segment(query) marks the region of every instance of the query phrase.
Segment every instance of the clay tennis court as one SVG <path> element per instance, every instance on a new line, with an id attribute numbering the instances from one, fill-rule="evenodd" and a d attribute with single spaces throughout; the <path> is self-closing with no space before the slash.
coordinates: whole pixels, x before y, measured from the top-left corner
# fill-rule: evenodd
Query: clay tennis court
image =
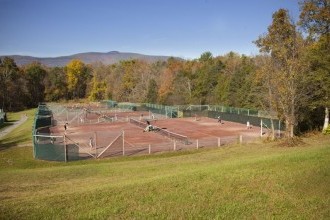
<path id="1" fill-rule="evenodd" d="M 79 154 L 84 154 L 99 158 L 113 156 L 146 154 L 169 151 L 175 151 L 187 149 L 193 149 L 205 147 L 215 147 L 239 141 L 244 142 L 254 140 L 260 136 L 260 127 L 252 127 L 248 130 L 246 124 L 242 124 L 224 121 L 221 124 L 215 119 L 203 117 L 197 119 L 193 117 L 187 118 L 172 118 L 168 119 L 160 115 L 155 116 L 148 112 L 131 111 L 121 112 L 105 112 L 101 114 L 87 113 L 84 117 L 84 121 L 73 119 L 72 123 L 68 123 L 66 132 L 64 129 L 63 122 L 51 128 L 52 135 L 61 135 L 66 134 L 66 141 L 70 144 L 74 144 L 80 147 Z M 162 129 L 159 131 L 143 132 L 148 120 L 152 126 Z M 167 137 L 166 130 L 175 134 L 171 137 Z M 96 118 L 106 118 L 111 120 L 96 121 Z M 139 125 L 132 123 L 132 120 L 139 121 Z M 189 141 L 182 141 L 183 138 Z"/>

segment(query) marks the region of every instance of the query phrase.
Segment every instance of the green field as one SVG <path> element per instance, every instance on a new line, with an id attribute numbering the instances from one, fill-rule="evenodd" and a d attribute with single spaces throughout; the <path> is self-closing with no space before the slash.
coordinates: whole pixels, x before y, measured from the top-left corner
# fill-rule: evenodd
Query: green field
<path id="1" fill-rule="evenodd" d="M 0 215 L 0 219 L 189 219 L 330 219 L 330 135 L 315 135 L 303 139 L 304 144 L 297 147 L 278 147 L 278 143 L 257 143 L 245 145 L 235 145 L 219 148 L 160 154 L 149 156 L 110 158 L 101 160 L 91 160 L 63 163 L 59 162 L 37 161 L 32 158 L 31 133 L 33 111 L 26 111 L 30 118 L 27 122 L 0 140 Z"/>

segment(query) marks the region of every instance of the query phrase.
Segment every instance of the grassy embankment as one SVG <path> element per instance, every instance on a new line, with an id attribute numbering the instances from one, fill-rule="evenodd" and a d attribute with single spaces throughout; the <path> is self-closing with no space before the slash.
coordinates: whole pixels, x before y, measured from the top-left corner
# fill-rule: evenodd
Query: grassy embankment
<path id="1" fill-rule="evenodd" d="M 0 144 L 5 143 L 6 147 L 0 151 L 0 219 L 67 219 L 86 218 L 95 219 L 118 218 L 134 218 L 143 219 L 147 218 L 176 219 L 199 218 L 208 219 L 212 218 L 239 219 L 245 218 L 268 219 L 330 219 L 330 136 L 317 135 L 304 140 L 305 145 L 290 148 L 278 147 L 273 143 L 258 143 L 239 146 L 235 145 L 207 150 L 198 150 L 138 157 L 125 157 L 64 163 L 33 160 L 30 142 L 32 117 L 25 124 L 0 140 Z M 33 110 L 27 114 L 33 116 Z"/>

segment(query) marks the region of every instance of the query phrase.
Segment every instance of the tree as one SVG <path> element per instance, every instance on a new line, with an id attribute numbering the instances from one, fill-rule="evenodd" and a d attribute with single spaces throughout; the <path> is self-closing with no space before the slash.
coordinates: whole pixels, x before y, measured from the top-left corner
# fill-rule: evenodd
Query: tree
<path id="1" fill-rule="evenodd" d="M 151 72 L 150 65 L 146 62 L 142 60 L 136 60 L 135 64 L 134 65 L 134 77 L 136 81 L 136 83 L 131 93 L 130 97 L 132 101 L 137 102 L 144 102 L 146 99 L 148 92 L 148 87 L 150 80 L 154 78 L 151 74 Z"/>
<path id="2" fill-rule="evenodd" d="M 42 67 L 40 63 L 36 62 L 33 62 L 25 67 L 24 69 L 25 77 L 27 81 L 27 87 L 30 101 L 28 105 L 30 107 L 35 107 L 37 106 L 39 102 L 43 102 L 44 100 L 44 95 L 45 89 L 44 82 L 43 82 L 46 75 L 46 70 Z"/>
<path id="3" fill-rule="evenodd" d="M 121 99 L 122 101 L 129 102 L 133 101 L 131 98 L 132 93 L 134 88 L 135 88 L 138 81 L 135 74 L 134 73 L 135 68 L 136 60 L 131 60 L 127 61 L 121 61 L 120 63 L 122 75 L 121 81 L 119 87 L 118 95 Z"/>
<path id="4" fill-rule="evenodd" d="M 293 137 L 295 127 L 297 124 L 297 113 L 303 99 L 304 91 L 301 84 L 303 75 L 302 74 L 302 70 L 303 66 L 299 55 L 302 53 L 303 44 L 302 43 L 302 38 L 299 32 L 297 32 L 295 25 L 290 20 L 288 11 L 284 9 L 280 9 L 273 14 L 273 19 L 272 24 L 268 27 L 268 31 L 267 35 L 259 37 L 259 38 L 255 43 L 260 49 L 260 51 L 270 55 L 272 64 L 270 64 L 272 73 L 271 80 L 276 86 L 274 92 L 275 96 L 274 99 L 278 116 L 286 122 L 286 133 L 287 137 Z"/>
<path id="5" fill-rule="evenodd" d="M 198 70 L 200 65 L 198 61 L 196 60 L 191 60 L 193 61 L 188 61 L 184 62 L 178 71 L 177 75 L 175 76 L 174 83 L 173 94 L 175 94 L 175 97 L 172 97 L 173 102 L 177 104 L 191 104 L 194 102 L 193 97 L 193 92 L 195 88 L 195 82 L 197 74 L 197 70 Z"/>
<path id="6" fill-rule="evenodd" d="M 301 10 L 299 23 L 298 23 L 302 28 L 308 32 L 310 38 L 315 39 L 313 40 L 318 39 L 322 36 L 327 36 L 327 40 L 329 43 L 330 25 L 330 4 L 329 0 L 305 0 L 301 2 L 300 3 L 300 10 Z"/>
<path id="7" fill-rule="evenodd" d="M 95 78 L 97 77 L 93 77 L 92 84 L 92 88 L 89 96 L 89 100 L 93 101 L 97 101 L 104 100 L 106 97 L 106 83 L 103 81 L 99 81 Z"/>
<path id="8" fill-rule="evenodd" d="M 84 98 L 86 93 L 87 81 L 89 78 L 89 73 L 88 69 L 85 64 L 81 61 L 77 59 L 74 59 L 67 64 L 66 69 L 67 81 L 68 91 L 70 94 L 72 98 Z"/>
<path id="9" fill-rule="evenodd" d="M 274 115 L 274 112 L 278 112 L 278 100 L 276 95 L 277 91 L 277 81 L 275 73 L 276 68 L 273 66 L 274 62 L 273 63 L 270 56 L 265 55 L 263 56 L 259 56 L 255 58 L 257 67 L 256 72 L 254 78 L 254 82 L 255 88 L 258 88 L 256 92 L 255 91 L 256 100 L 259 100 L 259 104 L 263 111 L 267 112 L 269 115 L 274 116 L 281 117 L 277 113 Z M 275 138 L 275 130 L 273 121 L 271 118 L 271 139 L 274 140 Z"/>
<path id="10" fill-rule="evenodd" d="M 313 104 L 324 107 L 325 111 L 323 130 L 326 130 L 329 125 L 329 117 L 330 95 L 330 4 L 329 0 L 305 0 L 300 3 L 301 9 L 299 24 L 304 30 L 308 32 L 310 43 L 308 48 L 307 59 L 310 65 L 310 70 L 308 74 L 310 76 L 310 80 L 315 86 L 315 96 L 318 96 L 314 100 Z"/>
<path id="11" fill-rule="evenodd" d="M 92 79 L 88 89 L 88 95 L 89 93 L 88 99 L 92 101 L 98 101 L 103 100 L 107 98 L 107 84 L 106 82 L 107 70 L 106 66 L 101 63 L 94 63 L 92 66 Z"/>
<path id="12" fill-rule="evenodd" d="M 195 101 L 195 103 L 202 104 L 213 102 L 211 101 L 214 100 L 213 94 L 214 95 L 213 91 L 217 85 L 218 81 L 217 80 L 218 76 L 221 71 L 223 67 L 223 65 L 221 61 L 217 60 L 215 60 L 210 52 L 206 52 L 201 55 L 201 56 L 198 61 L 199 63 L 198 67 L 196 71 L 196 76 L 194 80 L 194 86 L 192 94 Z"/>
<path id="13" fill-rule="evenodd" d="M 230 79 L 229 87 L 228 102 L 230 106 L 243 107 L 251 107 L 251 102 L 252 102 L 251 98 L 252 82 L 252 74 L 254 71 L 254 67 L 253 63 L 251 59 L 243 55 L 241 59 L 241 63 Z"/>
<path id="14" fill-rule="evenodd" d="M 15 110 L 20 109 L 22 108 L 21 103 L 21 98 L 24 98 L 23 97 L 19 95 L 24 90 L 23 85 L 24 87 L 24 83 L 22 83 L 22 79 L 19 74 L 19 69 L 13 59 L 8 57 L 6 57 L 1 61 L 0 59 L 0 90 L 1 94 L 0 98 L 1 102 L 1 108 L 6 111 L 7 110 Z"/>
<path id="15" fill-rule="evenodd" d="M 45 83 L 45 100 L 48 101 L 57 101 L 63 99 L 67 99 L 67 92 L 68 94 L 66 80 L 66 75 L 65 71 L 63 67 L 55 67 L 48 70 L 44 81 Z"/>
<path id="16" fill-rule="evenodd" d="M 221 70 L 218 75 L 217 78 L 217 82 L 218 82 L 214 89 L 215 97 L 216 102 L 225 105 L 230 105 L 231 101 L 229 97 L 230 83 L 235 73 L 239 71 L 241 63 L 241 59 L 240 55 L 233 52 L 231 52 L 221 57 L 219 57 L 219 62 L 221 62 L 222 66 Z"/>
<path id="17" fill-rule="evenodd" d="M 162 72 L 161 77 L 160 75 L 161 84 L 158 91 L 158 102 L 162 104 L 174 104 L 169 102 L 169 97 L 172 95 L 176 95 L 172 92 L 174 92 L 174 81 L 181 68 L 182 62 L 173 58 L 169 58 L 167 61 L 167 65 L 165 69 Z"/>
<path id="18" fill-rule="evenodd" d="M 154 79 L 150 79 L 148 85 L 146 101 L 148 103 L 156 103 L 157 101 L 157 95 L 158 87 L 157 83 Z"/>

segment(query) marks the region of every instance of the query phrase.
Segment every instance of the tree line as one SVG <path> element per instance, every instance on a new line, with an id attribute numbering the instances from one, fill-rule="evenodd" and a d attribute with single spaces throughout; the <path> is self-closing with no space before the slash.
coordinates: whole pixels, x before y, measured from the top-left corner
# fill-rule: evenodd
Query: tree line
<path id="1" fill-rule="evenodd" d="M 275 115 L 286 123 L 287 136 L 292 137 L 297 133 L 313 129 L 326 129 L 329 120 L 330 92 L 330 24 L 330 4 L 328 0 L 307 0 L 300 2 L 300 20 L 296 23 L 291 19 L 288 11 L 284 9 L 276 11 L 266 33 L 262 35 L 253 42 L 260 48 L 260 54 L 256 56 L 241 55 L 234 52 L 215 57 L 209 52 L 203 53 L 198 59 L 190 60 L 185 60 L 170 58 L 166 61 L 161 61 L 150 63 L 140 60 L 128 60 L 110 65 L 100 63 L 86 64 L 79 60 L 73 60 L 64 67 L 57 67 L 51 68 L 36 62 L 24 66 L 18 67 L 13 59 L 6 57 L 0 61 L 0 99 L 2 108 L 7 111 L 18 110 L 37 106 L 39 102 L 84 99 L 95 101 L 107 99 L 115 100 L 119 102 L 139 102 L 156 103 L 168 105 L 199 104 L 218 104 L 236 107 L 265 110 Z"/>

